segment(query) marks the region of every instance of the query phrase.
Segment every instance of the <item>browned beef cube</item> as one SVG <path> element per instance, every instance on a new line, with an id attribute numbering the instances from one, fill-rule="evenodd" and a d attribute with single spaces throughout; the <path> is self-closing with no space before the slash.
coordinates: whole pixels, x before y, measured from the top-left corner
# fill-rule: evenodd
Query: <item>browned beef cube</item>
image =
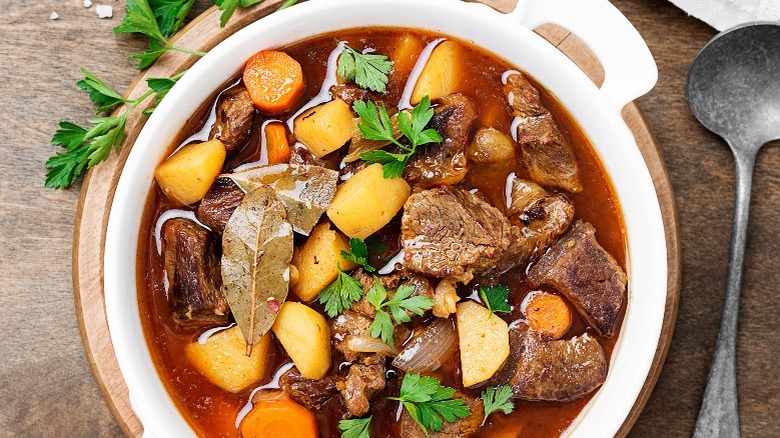
<path id="1" fill-rule="evenodd" d="M 250 138 L 255 114 L 255 109 L 248 92 L 243 85 L 237 85 L 221 93 L 217 103 L 216 112 L 216 120 L 208 138 L 221 140 L 228 152 L 238 151 L 245 145 Z"/>
<path id="2" fill-rule="evenodd" d="M 367 101 L 370 95 L 368 91 L 350 83 L 340 84 L 332 86 L 329 90 L 333 98 L 343 100 L 351 108 L 356 101 Z"/>
<path id="3" fill-rule="evenodd" d="M 223 177 L 216 180 L 205 196 L 201 201 L 196 214 L 198 220 L 210 228 L 215 232 L 221 235 L 230 217 L 243 199 L 245 194 L 230 178 Z"/>
<path id="4" fill-rule="evenodd" d="M 386 371 L 385 358 L 377 355 L 372 357 L 377 360 L 369 360 L 370 364 L 354 364 L 350 367 L 345 381 L 343 385 L 339 385 L 339 389 L 343 398 L 345 406 L 351 415 L 357 417 L 362 417 L 371 409 L 370 400 L 386 387 Z"/>
<path id="5" fill-rule="evenodd" d="M 461 399 L 465 400 L 465 404 L 469 407 L 471 414 L 465 418 L 450 422 L 444 421 L 442 431 L 429 431 L 429 438 L 465 438 L 470 436 L 478 430 L 484 417 L 484 406 L 482 402 L 477 399 L 460 392 L 456 392 L 453 398 Z M 399 436 L 406 438 L 422 438 L 427 437 L 425 433 L 413 419 L 406 409 L 403 409 L 399 423 Z"/>
<path id="6" fill-rule="evenodd" d="M 177 322 L 202 321 L 221 323 L 228 322 L 229 306 L 220 289 L 222 284 L 219 259 L 215 255 L 214 241 L 212 234 L 191 220 L 180 218 L 167 220 L 164 226 L 165 256 L 165 268 L 169 285 L 168 295 L 172 314 Z"/>
<path id="7" fill-rule="evenodd" d="M 590 224 L 579 220 L 563 237 L 550 248 L 529 271 L 528 279 L 534 287 L 544 285 L 556 288 L 564 294 L 581 314 L 597 332 L 606 337 L 614 336 L 617 319 L 623 307 L 627 280 L 626 274 L 611 255 L 602 248 L 595 238 L 595 228 Z"/>
<path id="8" fill-rule="evenodd" d="M 340 171 L 340 163 L 342 158 L 341 151 L 339 150 L 320 158 L 313 156 L 303 144 L 299 142 L 297 142 L 291 145 L 291 155 L 289 163 L 291 164 L 310 165 L 318 166 L 333 170 Z"/>
<path id="9" fill-rule="evenodd" d="M 280 387 L 289 394 L 292 399 L 306 408 L 319 411 L 338 391 L 335 378 L 327 375 L 324 379 L 318 380 L 309 379 L 301 375 L 297 368 L 293 367 L 282 375 L 279 380 Z"/>

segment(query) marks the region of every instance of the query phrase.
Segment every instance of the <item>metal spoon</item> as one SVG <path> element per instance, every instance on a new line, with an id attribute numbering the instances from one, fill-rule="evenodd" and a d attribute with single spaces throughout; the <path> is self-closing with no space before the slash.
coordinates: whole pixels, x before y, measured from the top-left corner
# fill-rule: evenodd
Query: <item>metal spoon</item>
<path id="1" fill-rule="evenodd" d="M 686 91 L 688 103 L 697 119 L 708 129 L 722 137 L 730 147 L 736 160 L 736 198 L 727 289 L 716 349 L 707 381 L 702 404 L 693 434 L 694 438 L 740 437 L 737 396 L 735 361 L 738 312 L 749 211 L 752 177 L 756 156 L 761 147 L 768 142 L 780 138 L 780 23 L 751 23 L 722 32 L 707 43 L 695 59 L 688 76 Z"/>

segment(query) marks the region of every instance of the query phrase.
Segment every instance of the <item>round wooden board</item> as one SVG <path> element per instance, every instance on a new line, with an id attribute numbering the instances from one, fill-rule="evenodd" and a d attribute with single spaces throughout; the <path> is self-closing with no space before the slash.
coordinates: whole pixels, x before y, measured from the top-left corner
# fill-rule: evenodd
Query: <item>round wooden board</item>
<path id="1" fill-rule="evenodd" d="M 83 184 L 74 233 L 73 260 L 73 277 L 74 295 L 79 324 L 87 357 L 98 384 L 114 416 L 128 436 L 142 436 L 143 429 L 129 402 L 127 389 L 119 369 L 109 335 L 103 297 L 103 256 L 106 227 L 115 189 L 126 158 L 145 121 L 139 110 L 134 112 L 127 118 L 126 135 L 120 154 L 114 154 L 105 162 L 88 173 Z M 651 371 L 638 398 L 617 436 L 626 436 L 636 420 L 650 395 L 657 380 L 668 351 L 675 323 L 680 291 L 681 256 L 678 235 L 679 229 L 670 180 L 655 139 L 640 110 L 634 102 L 624 107 L 623 116 L 635 136 L 652 176 L 658 195 L 665 223 L 668 252 L 668 290 L 663 328 Z M 257 6 L 238 10 L 224 29 L 219 28 L 219 12 L 216 7 L 209 9 L 186 26 L 175 38 L 177 45 L 196 50 L 207 51 L 226 38 L 247 25 L 276 10 L 283 0 L 269 0 Z M 572 59 L 599 85 L 603 80 L 604 73 L 595 57 L 579 40 L 563 29 L 546 25 L 535 30 Z M 137 77 L 126 94 L 133 99 L 146 91 L 145 79 L 149 77 L 168 77 L 189 67 L 197 59 L 178 52 L 166 53 L 154 66 Z M 512 11 L 517 0 L 477 0 L 503 12 Z"/>

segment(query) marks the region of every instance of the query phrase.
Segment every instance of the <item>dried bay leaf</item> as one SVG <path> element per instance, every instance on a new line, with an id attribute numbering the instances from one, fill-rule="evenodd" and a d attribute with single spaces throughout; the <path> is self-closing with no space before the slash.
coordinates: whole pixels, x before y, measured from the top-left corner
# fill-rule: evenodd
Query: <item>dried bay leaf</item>
<path id="1" fill-rule="evenodd" d="M 271 187 L 261 186 L 256 189 L 248 192 L 227 223 L 222 238 L 222 256 L 221 271 L 223 283 L 223 291 L 237 323 L 247 341 L 247 352 L 270 329 L 276 317 L 278 309 L 286 299 L 289 285 L 289 267 L 293 252 L 293 228 L 286 219 L 286 211 Z"/>
<path id="2" fill-rule="evenodd" d="M 248 192 L 265 185 L 273 188 L 278 199 L 284 207 L 287 213 L 287 219 L 292 225 L 296 232 L 308 236 L 330 204 L 335 194 L 339 176 L 338 172 L 318 166 L 306 165 L 277 164 L 254 167 L 223 176 L 231 178 L 243 191 Z"/>

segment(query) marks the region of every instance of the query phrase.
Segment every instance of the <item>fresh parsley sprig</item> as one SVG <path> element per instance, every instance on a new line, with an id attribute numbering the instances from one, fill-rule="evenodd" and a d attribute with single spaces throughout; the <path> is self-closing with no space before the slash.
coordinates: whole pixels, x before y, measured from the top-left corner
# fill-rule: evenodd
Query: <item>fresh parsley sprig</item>
<path id="1" fill-rule="evenodd" d="M 340 420 L 338 426 L 342 432 L 341 438 L 370 438 L 370 423 L 372 419 L 372 415 L 366 418 L 362 418 L 346 420 Z"/>
<path id="2" fill-rule="evenodd" d="M 377 311 L 369 330 L 372 337 L 381 339 L 390 346 L 394 346 L 394 325 L 392 319 L 397 323 L 408 323 L 411 319 L 407 311 L 421 316 L 425 311 L 433 307 L 434 301 L 425 296 L 411 296 L 415 289 L 410 286 L 400 286 L 391 298 L 387 300 L 388 292 L 378 277 L 374 276 L 374 285 L 366 296 L 367 300 Z M 384 309 L 389 309 L 389 313 Z"/>
<path id="3" fill-rule="evenodd" d="M 383 165 L 383 177 L 388 178 L 400 177 L 409 159 L 415 152 L 417 147 L 425 144 L 439 142 L 443 140 L 440 134 L 434 129 L 425 129 L 434 114 L 429 97 L 425 96 L 418 105 L 413 108 L 410 116 L 404 112 L 398 113 L 398 128 L 408 140 L 411 146 L 406 146 L 394 138 L 392 125 L 384 104 L 378 107 L 372 102 L 355 101 L 353 108 L 362 121 L 357 125 L 365 139 L 388 141 L 402 149 L 404 153 L 393 153 L 383 150 L 378 150 L 361 153 L 360 158 L 370 164 L 379 163 Z"/>
<path id="4" fill-rule="evenodd" d="M 149 5 L 159 26 L 161 33 L 165 36 L 171 36 L 181 28 L 195 0 L 149 0 Z"/>
<path id="5" fill-rule="evenodd" d="M 228 22 L 234 13 L 238 6 L 245 8 L 258 4 L 265 0 L 211 0 L 218 8 L 222 13 L 220 17 L 220 27 L 224 27 Z M 285 9 L 296 4 L 299 0 L 287 0 L 276 9 L 279 10 Z"/>
<path id="6" fill-rule="evenodd" d="M 505 285 L 498 285 L 496 286 L 481 286 L 479 289 L 479 295 L 481 300 L 492 313 L 511 313 L 511 308 L 508 303 L 509 293 L 510 293 L 509 288 Z"/>
<path id="7" fill-rule="evenodd" d="M 500 385 L 502 386 L 489 387 L 482 392 L 481 396 L 484 407 L 484 417 L 481 425 L 483 427 L 488 417 L 492 412 L 501 411 L 505 414 L 510 414 L 513 410 L 515 406 L 511 399 L 513 392 L 511 387 L 507 385 Z"/>
<path id="8" fill-rule="evenodd" d="M 329 285 L 318 294 L 318 299 L 320 303 L 324 304 L 326 314 L 332 318 L 342 312 L 351 308 L 354 303 L 362 298 L 363 294 L 362 286 L 360 282 L 345 272 L 340 270 L 338 275 L 335 281 Z"/>
<path id="9" fill-rule="evenodd" d="M 361 52 L 345 44 L 344 49 L 339 57 L 337 67 L 337 75 L 347 81 L 353 81 L 361 88 L 381 93 L 385 91 L 389 79 L 388 76 L 393 70 L 393 63 L 388 56 L 371 53 L 367 51 Z"/>
<path id="10" fill-rule="evenodd" d="M 199 56 L 205 55 L 206 53 L 183 48 L 170 43 L 162 31 L 155 15 L 155 11 L 161 14 L 159 10 L 153 11 L 148 0 L 127 0 L 125 9 L 126 15 L 121 24 L 113 29 L 114 34 L 126 34 L 137 33 L 145 35 L 150 38 L 150 48 L 142 53 L 131 55 L 129 59 L 139 60 L 138 70 L 142 70 L 148 67 L 153 63 L 164 53 L 168 51 L 173 50 Z M 169 20 L 166 15 L 162 21 Z M 177 21 L 174 17 L 174 26 Z"/>
<path id="11" fill-rule="evenodd" d="M 443 427 L 443 421 L 452 422 L 459 418 L 464 418 L 470 415 L 471 411 L 463 399 L 453 398 L 456 389 L 446 387 L 441 385 L 438 379 L 430 376 L 421 376 L 417 374 L 406 374 L 403 379 L 400 391 L 399 397 L 389 397 L 389 399 L 401 402 L 404 407 L 415 421 L 422 429 L 427 437 L 429 430 L 441 431 Z"/>
<path id="12" fill-rule="evenodd" d="M 341 255 L 343 258 L 363 267 L 367 272 L 375 272 L 376 270 L 368 261 L 368 249 L 365 242 L 357 238 L 351 238 L 349 242 L 350 246 L 350 252 L 341 250 Z"/>

